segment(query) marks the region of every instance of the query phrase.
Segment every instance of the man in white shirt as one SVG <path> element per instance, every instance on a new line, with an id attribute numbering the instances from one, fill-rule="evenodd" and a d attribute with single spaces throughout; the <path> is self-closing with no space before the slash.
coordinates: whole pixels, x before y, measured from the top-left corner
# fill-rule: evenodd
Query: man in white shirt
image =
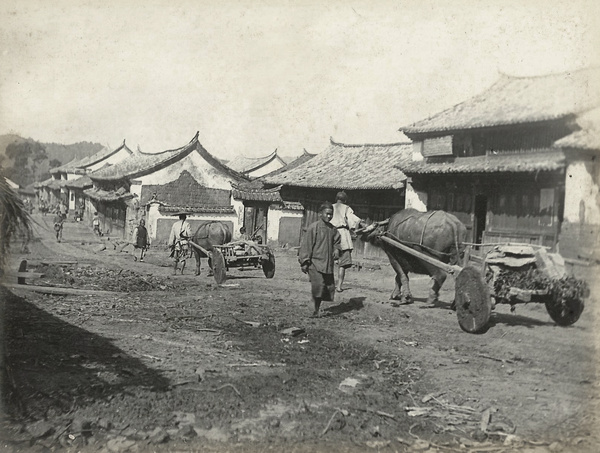
<path id="1" fill-rule="evenodd" d="M 179 220 L 174 223 L 171 229 L 169 237 L 168 243 L 172 251 L 170 256 L 175 256 L 175 251 L 184 249 L 187 250 L 188 242 L 192 235 L 191 228 L 190 224 L 187 221 L 187 213 L 181 212 L 175 215 L 179 215 Z"/>
<path id="2" fill-rule="evenodd" d="M 330 223 L 337 228 L 341 237 L 340 250 L 340 254 L 338 262 L 339 267 L 336 291 L 342 292 L 346 269 L 352 266 L 352 255 L 353 245 L 350 230 L 354 230 L 361 225 L 361 219 L 355 215 L 353 209 L 346 204 L 347 200 L 347 194 L 342 191 L 337 193 L 336 198 L 336 202 L 333 206 L 333 217 Z"/>

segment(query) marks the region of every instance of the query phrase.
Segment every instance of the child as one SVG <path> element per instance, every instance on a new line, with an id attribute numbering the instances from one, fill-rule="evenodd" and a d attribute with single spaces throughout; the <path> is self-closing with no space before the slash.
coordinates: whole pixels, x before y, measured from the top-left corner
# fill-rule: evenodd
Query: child
<path id="1" fill-rule="evenodd" d="M 319 208 L 320 219 L 308 226 L 303 237 L 298 257 L 302 272 L 309 275 L 311 285 L 314 310 L 312 317 L 319 317 L 321 301 L 333 301 L 335 293 L 334 268 L 334 259 L 339 255 L 340 239 L 340 234 L 330 222 L 333 216 L 333 207 L 331 203 L 325 201 Z"/>
<path id="2" fill-rule="evenodd" d="M 134 229 L 133 238 L 133 244 L 135 249 L 140 249 L 140 261 L 143 262 L 144 260 L 144 255 L 149 246 L 150 243 L 147 231 L 145 227 L 145 222 L 142 218 L 139 223 L 139 225 Z M 134 255 L 134 259 L 137 260 L 137 259 Z"/>

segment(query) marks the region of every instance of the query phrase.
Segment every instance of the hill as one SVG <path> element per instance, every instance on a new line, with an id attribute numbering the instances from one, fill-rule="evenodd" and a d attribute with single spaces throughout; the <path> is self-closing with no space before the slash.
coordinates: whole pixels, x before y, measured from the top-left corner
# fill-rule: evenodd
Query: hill
<path id="1" fill-rule="evenodd" d="M 81 159 L 97 152 L 103 148 L 102 144 L 87 142 L 82 142 L 66 145 L 55 143 L 42 143 L 30 138 L 24 138 L 14 134 L 0 135 L 0 164 L 3 174 L 10 175 L 13 180 L 22 186 L 45 179 L 49 177 L 49 169 L 72 161 Z"/>

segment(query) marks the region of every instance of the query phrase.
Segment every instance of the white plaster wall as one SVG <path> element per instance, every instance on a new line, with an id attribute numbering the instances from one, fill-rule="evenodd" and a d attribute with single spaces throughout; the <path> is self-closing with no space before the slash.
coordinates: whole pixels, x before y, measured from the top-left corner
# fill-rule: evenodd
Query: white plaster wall
<path id="1" fill-rule="evenodd" d="M 137 178 L 143 185 L 165 184 L 178 179 L 183 170 L 187 170 L 194 178 L 200 184 L 206 187 L 211 188 L 230 190 L 233 179 L 226 176 L 202 158 L 198 151 L 194 151 L 181 160 L 151 174 Z"/>
<path id="2" fill-rule="evenodd" d="M 130 155 L 125 149 L 121 149 L 116 153 L 108 158 L 102 160 L 90 166 L 86 167 L 86 172 L 91 172 L 96 170 L 108 164 L 113 165 L 121 161 L 130 156 Z"/>
<path id="3" fill-rule="evenodd" d="M 427 209 L 427 194 L 423 192 L 419 192 L 415 191 L 412 185 L 408 181 L 406 185 L 405 200 L 405 208 L 412 208 L 422 212 L 425 212 Z"/>
<path id="4" fill-rule="evenodd" d="M 131 186 L 130 187 L 130 193 L 134 194 L 139 198 L 137 199 L 141 199 L 142 184 L 136 180 L 136 182 L 132 182 Z"/>
<path id="5" fill-rule="evenodd" d="M 424 158 L 422 153 L 423 147 L 423 141 L 414 141 L 413 144 L 412 160 L 415 161 L 422 161 Z"/>
<path id="6" fill-rule="evenodd" d="M 69 180 L 75 180 L 81 177 L 82 176 L 81 174 L 71 173 L 66 173 L 66 179 Z"/>
<path id="7" fill-rule="evenodd" d="M 269 207 L 267 219 L 268 220 L 267 227 L 267 243 L 279 241 L 279 230 L 280 222 L 282 218 L 303 218 L 303 212 L 301 211 L 281 209 L 278 207 Z"/>
<path id="8" fill-rule="evenodd" d="M 208 213 L 204 214 L 194 214 L 188 215 L 188 220 L 213 221 L 233 222 L 232 240 L 239 238 L 239 230 L 241 223 L 239 222 L 237 213 L 233 214 L 227 214 Z M 157 223 L 159 219 L 175 219 L 174 215 L 166 215 L 159 212 L 160 203 L 151 203 L 145 208 L 147 209 L 146 220 L 146 226 L 150 237 L 153 241 L 156 239 Z"/>
<path id="9" fill-rule="evenodd" d="M 583 219 L 585 224 L 592 225 L 600 225 L 600 206 L 597 204 L 600 199 L 599 191 L 600 173 L 600 165 L 596 165 L 591 162 L 577 161 L 569 164 L 567 168 L 565 180 L 565 198 L 564 219 L 569 222 L 579 224 Z"/>
<path id="10" fill-rule="evenodd" d="M 279 169 L 285 165 L 277 159 L 273 160 L 266 165 L 249 173 L 248 172 L 248 176 L 255 178 L 259 177 Z"/>

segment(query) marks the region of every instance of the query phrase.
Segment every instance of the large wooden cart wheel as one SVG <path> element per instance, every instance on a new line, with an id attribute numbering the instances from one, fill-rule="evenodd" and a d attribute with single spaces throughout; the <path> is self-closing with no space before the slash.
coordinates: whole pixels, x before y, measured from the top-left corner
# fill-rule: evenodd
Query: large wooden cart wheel
<path id="1" fill-rule="evenodd" d="M 226 269 L 226 265 L 224 257 L 222 253 L 216 246 L 212 252 L 212 262 L 214 278 L 217 284 L 221 284 L 225 282 L 227 278 Z"/>
<path id="2" fill-rule="evenodd" d="M 545 305 L 548 313 L 555 323 L 560 326 L 568 326 L 574 324 L 579 318 L 584 308 L 584 302 L 579 299 L 571 299 L 564 302 L 564 303 L 549 296 L 545 301 Z"/>
<path id="3" fill-rule="evenodd" d="M 491 299 L 489 289 L 480 271 L 476 268 L 472 266 L 467 266 L 461 270 L 456 278 L 455 285 L 455 300 L 458 322 L 461 328 L 465 331 L 471 333 L 476 333 L 482 331 L 486 326 L 489 320 L 491 313 Z"/>
<path id="4" fill-rule="evenodd" d="M 275 273 L 275 258 L 272 252 L 268 250 L 268 259 L 264 259 L 261 261 L 261 265 L 263 270 L 264 275 L 269 279 L 274 277 Z"/>

